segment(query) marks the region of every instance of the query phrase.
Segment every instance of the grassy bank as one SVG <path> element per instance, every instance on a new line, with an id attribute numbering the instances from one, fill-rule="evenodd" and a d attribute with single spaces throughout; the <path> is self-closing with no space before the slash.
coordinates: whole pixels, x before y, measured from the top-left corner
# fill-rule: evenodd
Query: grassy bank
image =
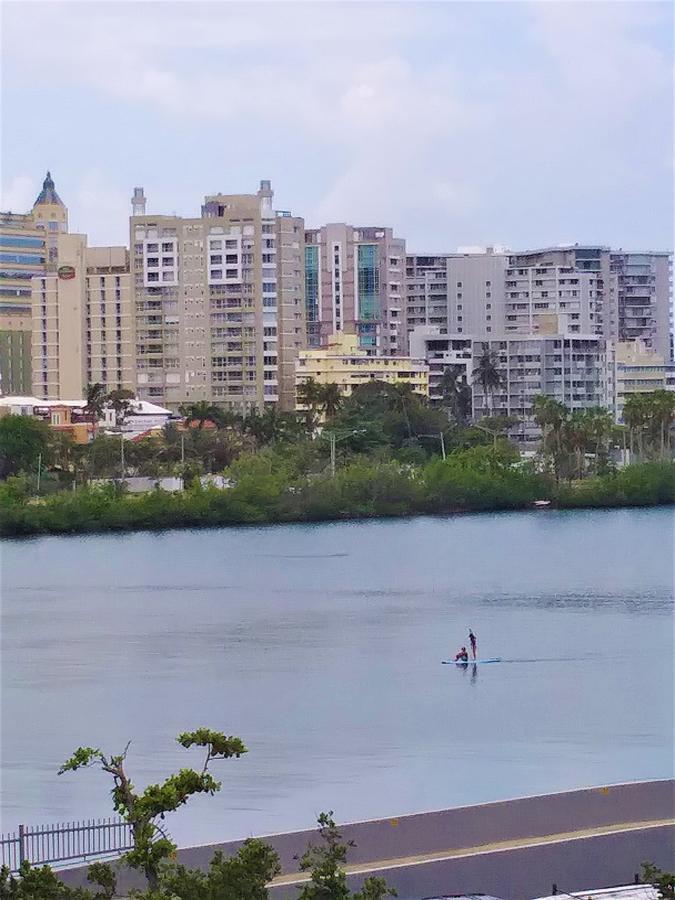
<path id="1" fill-rule="evenodd" d="M 129 495 L 113 485 L 60 492 L 44 499 L 28 497 L 21 485 L 11 480 L 0 486 L 0 534 L 5 537 L 79 533 L 292 522 L 304 522 L 477 511 L 526 509 L 539 499 L 550 499 L 559 508 L 592 508 L 675 504 L 675 463 L 647 462 L 576 483 L 558 486 L 549 478 L 491 448 L 481 447 L 453 454 L 447 461 L 436 459 L 423 466 L 405 466 L 395 462 L 355 461 L 338 470 L 334 478 L 327 474 L 305 476 L 271 455 L 258 454 L 235 464 L 229 471 L 236 485 L 228 490 L 194 487 L 176 495 L 157 491 L 142 495 Z"/>

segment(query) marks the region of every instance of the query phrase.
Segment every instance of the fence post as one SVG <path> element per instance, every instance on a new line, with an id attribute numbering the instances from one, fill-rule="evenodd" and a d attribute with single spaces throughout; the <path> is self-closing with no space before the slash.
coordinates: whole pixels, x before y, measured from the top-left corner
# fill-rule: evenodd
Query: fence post
<path id="1" fill-rule="evenodd" d="M 19 846 L 18 850 L 19 866 L 24 862 L 26 857 L 25 852 L 25 825 L 20 824 L 18 828 L 19 838 Z"/>

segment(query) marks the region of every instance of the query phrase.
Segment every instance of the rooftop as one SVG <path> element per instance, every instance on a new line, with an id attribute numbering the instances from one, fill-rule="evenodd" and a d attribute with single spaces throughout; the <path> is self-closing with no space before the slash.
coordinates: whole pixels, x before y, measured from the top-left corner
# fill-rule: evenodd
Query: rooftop
<path id="1" fill-rule="evenodd" d="M 64 206 L 63 202 L 60 198 L 55 189 L 54 182 L 49 171 L 47 171 L 46 176 L 44 180 L 42 189 L 39 194 L 33 206 L 53 204 Z"/>

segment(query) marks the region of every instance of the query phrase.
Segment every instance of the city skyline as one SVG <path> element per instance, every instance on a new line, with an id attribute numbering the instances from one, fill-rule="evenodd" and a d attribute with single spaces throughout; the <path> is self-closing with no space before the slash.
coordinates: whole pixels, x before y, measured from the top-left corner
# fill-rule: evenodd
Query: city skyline
<path id="1" fill-rule="evenodd" d="M 514 250 L 579 242 L 643 250 L 672 249 L 672 134 L 671 7 L 667 4 L 584 4 L 537 4 L 395 4 L 354 5 L 260 4 L 90 4 L 85 11 L 69 3 L 31 4 L 41 23 L 39 30 L 12 2 L 5 4 L 3 209 L 24 213 L 30 206 L 49 167 L 71 212 L 71 230 L 89 234 L 90 244 L 127 244 L 131 189 L 144 185 L 150 214 L 195 215 L 196 199 L 210 192 L 243 192 L 260 178 L 272 178 L 280 208 L 293 208 L 311 229 L 332 222 L 390 226 L 412 252 L 455 250 L 459 246 L 500 244 Z M 32 90 L 43 94 L 39 117 L 29 102 Z M 47 153 L 41 134 L 51 134 Z M 505 28 L 514 40 L 502 41 Z"/>

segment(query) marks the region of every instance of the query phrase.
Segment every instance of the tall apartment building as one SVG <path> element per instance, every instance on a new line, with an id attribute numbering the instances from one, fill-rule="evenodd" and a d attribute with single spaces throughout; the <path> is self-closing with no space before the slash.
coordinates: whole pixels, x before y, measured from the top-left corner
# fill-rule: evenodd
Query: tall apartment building
<path id="1" fill-rule="evenodd" d="M 614 251 L 610 253 L 610 269 L 617 307 L 618 337 L 620 341 L 643 341 L 647 350 L 660 354 L 666 360 L 673 358 L 670 339 L 672 312 L 672 254 L 665 252 L 634 253 Z"/>
<path id="2" fill-rule="evenodd" d="M 57 193 L 51 176 L 48 171 L 42 187 L 30 213 L 20 214 L 9 212 L 0 214 L 0 392 L 6 395 L 28 395 L 31 390 L 31 278 L 55 268 L 57 256 L 56 244 L 60 234 L 67 232 L 68 222 L 67 210 Z"/>
<path id="3" fill-rule="evenodd" d="M 84 397 L 87 384 L 99 382 L 109 391 L 118 388 L 134 389 L 133 321 L 128 251 L 123 247 L 87 247 L 87 236 L 75 234 L 59 234 L 55 248 L 59 263 L 56 272 L 47 272 L 32 279 L 32 353 L 33 361 L 32 392 L 38 398 L 52 400 L 76 400 Z"/>
<path id="4" fill-rule="evenodd" d="M 504 277 L 509 257 L 502 251 L 488 246 L 484 251 L 471 251 L 436 255 L 408 254 L 406 264 L 407 304 L 407 328 L 408 336 L 416 328 L 422 326 L 438 327 L 441 333 L 498 335 L 504 332 Z"/>
<path id="5" fill-rule="evenodd" d="M 511 254 L 505 276 L 505 333 L 532 334 L 542 333 L 589 334 L 616 340 L 619 332 L 617 306 L 610 273 L 610 250 L 605 247 L 575 245 Z"/>
<path id="6" fill-rule="evenodd" d="M 277 402 L 282 408 L 293 409 L 295 394 L 295 359 L 305 340 L 304 287 L 303 280 L 304 220 L 273 209 L 271 182 L 262 180 L 258 193 L 250 195 L 207 195 L 198 218 L 146 214 L 143 189 L 134 190 L 133 213 L 130 221 L 136 330 L 136 378 L 139 397 L 173 408 L 183 403 L 208 400 L 242 411 Z"/>
<path id="7" fill-rule="evenodd" d="M 394 237 L 391 228 L 359 227 L 343 224 L 330 224 L 305 231 L 305 293 L 308 346 L 314 348 L 327 345 L 331 335 L 342 331 L 357 335 L 360 348 L 372 355 L 405 355 L 407 348 L 406 328 L 405 241 Z"/>
<path id="8" fill-rule="evenodd" d="M 432 400 L 440 400 L 440 380 L 447 365 L 458 367 L 472 389 L 473 414 L 476 419 L 486 415 L 516 416 L 521 422 L 510 434 L 522 444 L 540 441 L 540 431 L 533 418 L 532 402 L 536 394 L 546 394 L 562 402 L 571 409 L 582 409 L 597 406 L 604 406 L 616 414 L 616 364 L 614 343 L 594 335 L 506 335 L 488 340 L 462 335 L 442 335 L 435 329 L 421 326 L 411 334 L 411 354 L 426 359 L 429 366 L 430 396 Z M 485 347 L 491 350 L 497 359 L 503 383 L 492 395 L 486 396 L 479 382 L 473 380 L 473 371 Z"/>

